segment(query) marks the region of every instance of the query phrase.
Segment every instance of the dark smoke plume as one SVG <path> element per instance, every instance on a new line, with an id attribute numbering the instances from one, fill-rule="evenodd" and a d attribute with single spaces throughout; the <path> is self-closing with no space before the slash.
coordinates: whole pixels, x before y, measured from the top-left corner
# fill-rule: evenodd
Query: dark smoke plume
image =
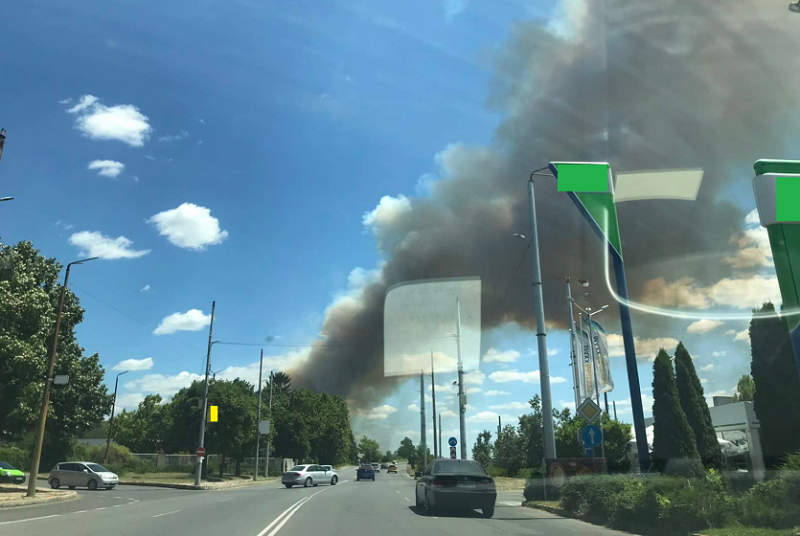
<path id="1" fill-rule="evenodd" d="M 602 2 L 565 1 L 559 33 L 539 21 L 516 23 L 495 58 L 496 74 L 488 104 L 506 115 L 489 147 L 448 146 L 440 156 L 441 177 L 423 197 L 385 199 L 369 220 L 385 262 L 376 281 L 328 309 L 324 323 L 326 346 L 315 348 L 307 362 L 292 374 L 296 385 L 337 392 L 349 398 L 355 408 L 370 408 L 398 382 L 383 378 L 383 302 L 386 287 L 404 280 L 479 275 L 483 282 L 483 325 L 489 329 L 512 321 L 530 329 L 534 324 L 529 259 L 523 263 L 509 291 L 505 292 L 526 244 L 510 237 L 511 232 L 529 233 L 526 182 L 531 172 L 552 160 L 608 161 L 616 172 L 655 169 L 704 168 L 705 177 L 697 201 L 638 201 L 618 205 L 631 298 L 640 297 L 644 282 L 657 276 L 672 281 L 683 275 L 679 263 L 671 262 L 668 274 L 658 263 L 701 254 L 711 259 L 703 267 L 691 266 L 697 284 L 711 284 L 730 273 L 718 256 L 730 251 L 729 236 L 740 228 L 744 212 L 729 200 L 748 194 L 755 159 L 787 155 L 787 136 L 797 132 L 800 35 L 800 18 L 787 11 L 785 3 L 750 0 L 701 1 L 623 0 Z M 551 327 L 564 327 L 564 284 L 556 278 L 567 274 L 592 280 L 593 303 L 612 303 L 603 286 L 602 245 L 552 179 L 535 179 L 546 310 Z M 634 331 L 641 337 L 670 335 L 668 318 L 634 315 Z M 619 331 L 611 313 L 604 318 L 611 331 Z"/>

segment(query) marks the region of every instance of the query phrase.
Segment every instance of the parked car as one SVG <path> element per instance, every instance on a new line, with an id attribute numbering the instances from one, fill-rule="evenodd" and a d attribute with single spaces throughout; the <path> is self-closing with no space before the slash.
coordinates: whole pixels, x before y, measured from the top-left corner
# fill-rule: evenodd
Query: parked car
<path id="1" fill-rule="evenodd" d="M 317 486 L 321 483 L 328 483 L 335 486 L 338 482 L 338 474 L 333 470 L 332 466 L 324 466 L 312 464 L 306 465 L 296 465 L 282 475 L 282 483 L 286 488 L 290 488 L 296 485 L 303 485 L 304 487 Z"/>
<path id="2" fill-rule="evenodd" d="M 48 480 L 50 485 L 53 489 L 57 489 L 61 486 L 66 486 L 70 489 L 75 489 L 75 487 L 86 487 L 91 490 L 95 490 L 100 487 L 108 489 L 112 489 L 118 484 L 119 480 L 118 476 L 101 465 L 96 463 L 88 462 L 59 462 L 51 471 Z"/>
<path id="3" fill-rule="evenodd" d="M 24 483 L 26 478 L 24 473 L 6 462 L 0 461 L 0 482 L 20 484 Z"/>
<path id="4" fill-rule="evenodd" d="M 380 466 L 381 469 L 387 469 L 388 467 L 389 466 L 385 463 L 382 463 Z"/>
<path id="5" fill-rule="evenodd" d="M 432 515 L 437 509 L 480 509 L 484 517 L 489 518 L 493 516 L 496 502 L 496 489 L 494 481 L 480 463 L 470 460 L 437 460 L 430 463 L 423 472 L 417 472 L 418 479 L 415 492 L 416 506 L 423 508 L 428 515 Z"/>
<path id="6" fill-rule="evenodd" d="M 375 470 L 372 464 L 361 464 L 357 469 L 357 481 L 364 480 L 370 480 L 375 481 Z"/>
<path id="7" fill-rule="evenodd" d="M 392 463 L 393 464 L 389 464 L 388 467 L 387 472 L 389 473 L 393 473 L 397 474 L 398 472 L 398 468 L 396 464 Z"/>
<path id="8" fill-rule="evenodd" d="M 376 462 L 371 463 L 371 464 L 375 472 L 378 473 L 380 472 L 380 464 Z"/>

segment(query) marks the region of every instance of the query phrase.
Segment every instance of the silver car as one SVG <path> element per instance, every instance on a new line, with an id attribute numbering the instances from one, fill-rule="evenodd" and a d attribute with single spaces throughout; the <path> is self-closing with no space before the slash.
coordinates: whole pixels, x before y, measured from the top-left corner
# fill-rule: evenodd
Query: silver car
<path id="1" fill-rule="evenodd" d="M 282 475 L 282 483 L 285 487 L 290 488 L 296 485 L 302 485 L 305 487 L 316 486 L 322 483 L 328 483 L 335 486 L 338 482 L 338 475 L 332 466 L 325 466 L 312 464 L 306 465 L 298 465 L 293 467 Z"/>
<path id="2" fill-rule="evenodd" d="M 66 486 L 71 489 L 79 486 L 94 490 L 100 488 L 113 489 L 119 482 L 118 476 L 101 465 L 96 463 L 88 462 L 59 462 L 51 471 L 48 480 L 50 485 L 53 489 L 57 489 L 62 486 Z"/>

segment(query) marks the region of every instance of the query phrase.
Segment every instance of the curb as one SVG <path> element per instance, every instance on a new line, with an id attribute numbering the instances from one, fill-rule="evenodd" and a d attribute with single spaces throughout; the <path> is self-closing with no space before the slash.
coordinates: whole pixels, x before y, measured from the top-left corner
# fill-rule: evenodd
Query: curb
<path id="1" fill-rule="evenodd" d="M 54 502 L 58 502 L 76 499 L 78 495 L 76 491 L 63 491 L 47 497 L 35 497 L 31 499 L 26 498 L 12 501 L 6 501 L 0 502 L 0 509 L 24 506 L 36 505 Z M 37 493 L 53 493 L 53 491 L 45 488 L 37 488 Z"/>
<path id="2" fill-rule="evenodd" d="M 262 480 L 256 482 L 250 481 L 234 482 L 230 484 L 224 483 L 209 483 L 197 485 L 191 484 L 170 483 L 131 481 L 119 481 L 119 485 L 125 485 L 149 487 L 156 487 L 176 489 L 201 491 L 208 490 L 214 490 L 233 489 L 243 487 L 255 486 L 272 483 L 279 482 L 279 479 L 274 478 L 266 481 Z"/>

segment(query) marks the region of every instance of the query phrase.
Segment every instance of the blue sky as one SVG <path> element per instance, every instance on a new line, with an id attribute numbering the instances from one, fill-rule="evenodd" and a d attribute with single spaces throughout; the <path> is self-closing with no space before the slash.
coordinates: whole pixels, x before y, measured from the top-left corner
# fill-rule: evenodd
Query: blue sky
<path id="1" fill-rule="evenodd" d="M 0 171 L 0 194 L 17 198 L 1 206 L 2 241 L 27 240 L 64 264 L 88 253 L 105 259 L 75 268 L 70 284 L 88 312 L 78 334 L 87 353 L 99 352 L 112 388 L 114 369 L 134 368 L 121 383 L 120 406 L 132 407 L 148 392 L 170 395 L 202 372 L 211 302 L 216 299 L 215 339 L 255 346 L 215 345 L 212 369 L 227 377 L 243 376 L 254 382 L 259 345 L 266 341 L 267 367 L 284 367 L 303 357 L 306 345 L 316 340 L 326 308 L 360 275 L 354 268 L 371 269 L 382 259 L 362 219 L 386 195 L 419 193 L 419 179 L 437 171 L 435 156 L 452 143 L 488 143 L 502 117 L 486 107 L 492 73 L 487 54 L 503 42 L 515 20 L 550 17 L 553 5 L 508 1 L 499 9 L 482 2 L 416 0 L 391 5 L 365 2 L 260 2 L 82 3 L 35 0 L 6 6 L 0 28 L 0 125 L 10 131 Z M 485 361 L 481 372 L 470 376 L 468 435 L 496 427 L 496 413 L 511 421 L 540 386 L 530 374 L 538 368 L 533 334 L 508 325 L 484 335 L 482 353 L 502 354 L 504 361 Z M 403 435 L 418 438 L 417 385 L 413 380 L 369 413 L 355 417 L 356 430 L 377 436 L 385 447 L 396 448 Z M 689 349 L 726 374 L 708 376 L 707 392 L 730 390 L 737 377 L 746 372 L 749 346 L 733 339 L 747 324 L 741 320 L 724 326 L 736 332 L 713 344 L 696 335 Z M 567 339 L 564 332 L 550 333 L 551 375 L 568 380 L 553 384 L 554 406 L 572 401 Z M 631 418 L 623 359 L 612 357 L 620 419 Z M 453 379 L 442 374 L 439 411 L 456 409 L 445 389 Z M 457 428 L 456 416 L 444 413 L 445 436 Z M 649 392 L 650 373 L 646 360 L 640 368 L 642 386 Z M 737 360 L 721 362 L 723 352 Z"/>

